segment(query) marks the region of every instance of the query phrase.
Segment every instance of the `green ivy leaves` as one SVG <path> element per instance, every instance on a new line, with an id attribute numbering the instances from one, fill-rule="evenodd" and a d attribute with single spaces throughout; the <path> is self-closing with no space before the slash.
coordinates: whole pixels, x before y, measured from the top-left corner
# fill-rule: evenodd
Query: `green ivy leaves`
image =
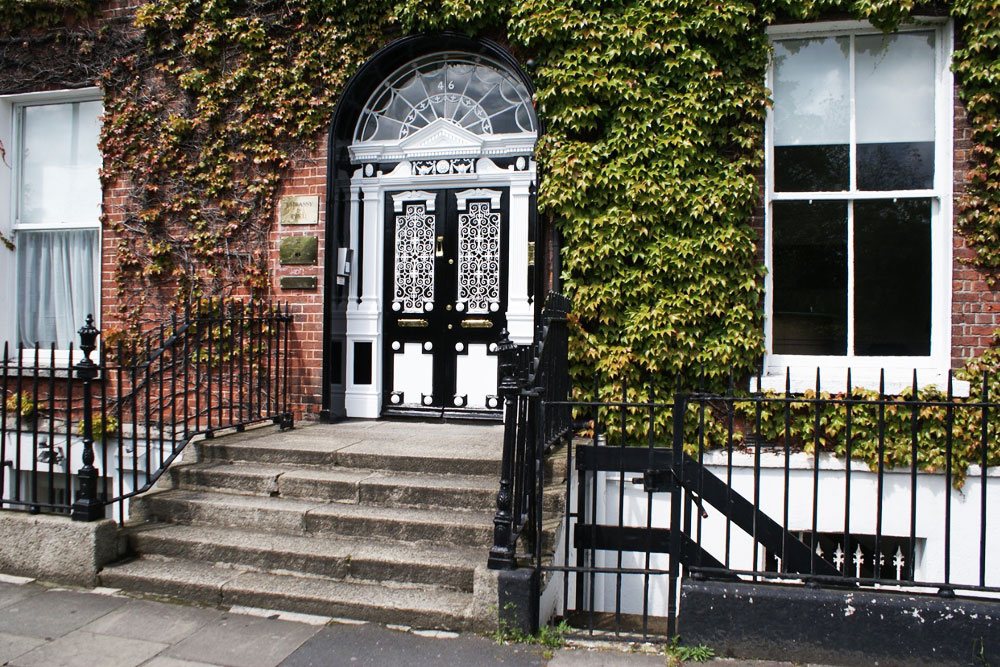
<path id="1" fill-rule="evenodd" d="M 532 67 L 537 109 L 546 129 L 538 145 L 540 211 L 563 234 L 563 284 L 575 302 L 572 355 L 577 386 L 590 388 L 596 372 L 601 398 L 640 398 L 669 398 L 678 372 L 692 370 L 718 378 L 754 367 L 763 352 L 761 232 L 752 222 L 760 200 L 764 121 L 769 94 L 763 85 L 770 52 L 765 28 L 775 21 L 850 15 L 889 30 L 915 13 L 914 0 L 527 0 L 512 4 L 503 0 L 299 0 L 261 5 L 231 0 L 148 0 L 137 7 L 135 21 L 146 48 L 127 50 L 104 75 L 106 184 L 124 189 L 123 222 L 117 227 L 118 283 L 126 320 L 134 321 L 179 297 L 268 287 L 266 248 L 277 189 L 288 168 L 320 142 L 346 79 L 379 48 L 401 34 L 448 29 L 497 39 Z M 979 266 L 1000 270 L 1000 35 L 996 0 L 957 0 L 947 8 L 957 20 L 958 47 L 953 61 L 972 128 L 969 181 L 959 205 L 965 237 L 976 246 Z M 73 0 L 0 0 L 0 31 L 44 27 L 85 13 L 89 3 Z M 919 13 L 944 10 L 924 5 Z"/>

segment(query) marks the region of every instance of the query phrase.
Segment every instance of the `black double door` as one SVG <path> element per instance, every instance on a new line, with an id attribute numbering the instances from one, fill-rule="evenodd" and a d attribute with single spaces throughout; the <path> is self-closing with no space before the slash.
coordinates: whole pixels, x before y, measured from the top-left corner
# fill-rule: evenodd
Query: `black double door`
<path id="1" fill-rule="evenodd" d="M 506 323 L 507 279 L 508 190 L 466 188 L 462 189 L 397 191 L 385 194 L 384 350 L 383 413 L 473 417 L 498 415 L 496 344 Z"/>

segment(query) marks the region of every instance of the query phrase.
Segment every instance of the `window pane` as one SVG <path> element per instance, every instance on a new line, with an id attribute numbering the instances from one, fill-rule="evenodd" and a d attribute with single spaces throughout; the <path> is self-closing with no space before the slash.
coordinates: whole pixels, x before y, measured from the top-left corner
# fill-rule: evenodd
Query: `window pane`
<path id="1" fill-rule="evenodd" d="M 896 142 L 889 143 L 859 144 L 857 148 L 858 172 L 858 190 L 933 189 L 934 147 L 933 142 Z"/>
<path id="2" fill-rule="evenodd" d="M 935 57 L 934 32 L 918 32 L 889 35 L 856 37 L 855 81 L 856 89 L 856 121 L 858 150 L 857 186 L 863 190 L 912 189 L 933 187 Z"/>
<path id="3" fill-rule="evenodd" d="M 385 80 L 369 100 L 361 114 L 355 133 L 355 141 L 404 139 L 437 119 L 444 119 L 476 134 L 486 135 L 536 131 L 530 95 L 525 86 L 500 65 L 483 57 L 450 53 L 438 53 L 416 59 L 398 70 Z"/>
<path id="4" fill-rule="evenodd" d="M 854 203 L 855 289 L 855 354 L 863 356 L 925 356 L 930 354 L 931 302 L 931 201 L 927 199 L 910 200 L 880 200 Z"/>
<path id="5" fill-rule="evenodd" d="M 803 146 L 774 146 L 774 169 L 775 191 L 783 192 L 830 191 L 846 191 L 849 187 L 849 146 L 845 144 L 831 145 Z"/>
<path id="6" fill-rule="evenodd" d="M 99 101 L 29 106 L 23 109 L 20 149 L 20 190 L 18 222 L 55 225 L 68 222 L 97 222 L 100 214 L 101 190 L 99 175 L 101 160 L 98 145 L 102 107 Z"/>
<path id="7" fill-rule="evenodd" d="M 778 41 L 774 45 L 774 165 L 775 187 L 776 191 L 845 191 L 849 185 L 848 145 L 849 141 L 849 40 L 844 37 Z"/>
<path id="8" fill-rule="evenodd" d="M 780 354 L 843 355 L 847 350 L 847 202 L 774 202 L 773 207 L 772 238 L 773 258 L 773 353 Z"/>
<path id="9" fill-rule="evenodd" d="M 76 332 L 83 325 L 87 314 L 97 315 L 94 272 L 99 260 L 99 233 L 97 229 L 34 232 L 22 231 L 16 234 L 18 269 L 18 317 L 19 341 L 26 347 L 33 346 L 36 341 L 45 348 L 54 343 L 58 349 L 66 349 L 72 341 L 78 343 Z"/>

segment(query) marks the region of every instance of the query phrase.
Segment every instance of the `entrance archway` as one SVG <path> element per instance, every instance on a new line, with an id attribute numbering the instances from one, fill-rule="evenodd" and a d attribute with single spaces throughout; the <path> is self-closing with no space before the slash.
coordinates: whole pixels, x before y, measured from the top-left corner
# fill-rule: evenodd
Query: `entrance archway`
<path id="1" fill-rule="evenodd" d="M 504 328 L 518 344 L 530 343 L 534 322 L 536 216 L 534 202 L 536 170 L 533 154 L 540 128 L 531 103 L 532 86 L 510 55 L 491 42 L 450 34 L 405 38 L 383 49 L 351 79 L 339 105 L 331 133 L 328 227 L 325 387 L 329 416 L 376 417 L 384 414 L 498 418 L 496 342 Z"/>

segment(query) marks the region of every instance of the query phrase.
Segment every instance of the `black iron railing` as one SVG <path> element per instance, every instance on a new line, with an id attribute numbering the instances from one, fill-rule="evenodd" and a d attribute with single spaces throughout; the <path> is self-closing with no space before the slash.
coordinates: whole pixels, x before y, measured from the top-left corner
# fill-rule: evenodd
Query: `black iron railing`
<path id="1" fill-rule="evenodd" d="M 571 430 L 571 409 L 565 404 L 570 392 L 568 367 L 566 363 L 568 339 L 567 319 L 571 304 L 563 295 L 549 293 L 532 344 L 528 346 L 516 346 L 505 332 L 499 347 L 500 393 L 503 404 L 505 426 L 500 487 L 497 497 L 497 511 L 494 521 L 494 541 L 487 564 L 493 569 L 512 569 L 516 567 L 515 557 L 517 541 L 522 537 L 535 538 L 535 519 L 539 514 L 543 489 L 537 484 L 538 476 L 537 469 L 547 451 Z"/>
<path id="2" fill-rule="evenodd" d="M 569 444 L 564 516 L 535 514 L 537 532 L 559 517 L 565 523 L 551 554 L 536 550 L 533 562 L 539 571 L 554 573 L 562 586 L 562 612 L 584 628 L 607 630 L 627 636 L 676 633 L 679 582 L 685 577 L 920 592 L 943 596 L 1000 596 L 1000 444 L 1000 404 L 991 399 L 996 378 L 984 375 L 973 383 L 970 397 L 958 398 L 950 374 L 943 390 L 918 389 L 915 373 L 910 387 L 893 396 L 884 390 L 863 391 L 852 388 L 849 373 L 843 394 L 824 394 L 819 386 L 807 392 L 767 392 L 729 390 L 717 393 L 679 391 L 667 402 L 543 401 L 542 409 L 568 409 L 590 417 L 587 437 L 577 437 Z M 539 465 L 537 485 L 544 484 L 544 467 Z"/>
<path id="3" fill-rule="evenodd" d="M 0 485 L 0 506 L 72 514 L 74 519 L 91 520 L 107 516 L 109 506 L 118 520 L 125 521 L 125 501 L 150 489 L 195 436 L 210 438 L 220 429 L 237 428 L 269 420 L 289 429 L 293 425 L 289 402 L 289 331 L 292 320 L 288 308 L 266 303 L 211 299 L 192 303 L 180 318 L 175 316 L 137 342 L 104 342 L 97 361 L 92 360 L 99 334 L 90 317 L 80 332 L 81 346 L 61 354 L 53 348 L 5 349 L 0 368 L 0 458 L 4 465 Z"/>

